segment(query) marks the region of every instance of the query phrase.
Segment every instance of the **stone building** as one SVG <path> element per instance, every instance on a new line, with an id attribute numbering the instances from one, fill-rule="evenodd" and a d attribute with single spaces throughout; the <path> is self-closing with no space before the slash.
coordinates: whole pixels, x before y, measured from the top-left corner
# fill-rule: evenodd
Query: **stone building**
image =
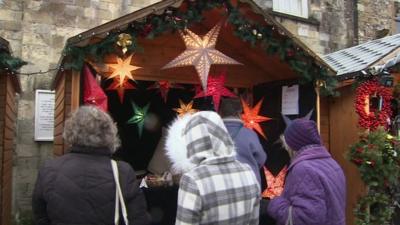
<path id="1" fill-rule="evenodd" d="M 8 40 L 13 50 L 13 54 L 31 63 L 22 69 L 21 73 L 44 72 L 55 68 L 66 40 L 70 37 L 90 28 L 94 27 L 158 1 L 159 0 L 0 0 L 0 36 Z M 52 142 L 34 142 L 34 135 L 35 89 L 49 89 L 53 74 L 49 72 L 44 74 L 28 76 L 21 76 L 22 92 L 19 97 L 18 110 L 16 152 L 14 152 L 13 189 L 13 212 L 17 220 L 21 220 L 20 213 L 31 209 L 31 195 L 39 168 L 45 160 L 51 157 L 53 148 Z"/>
<path id="2" fill-rule="evenodd" d="M 393 0 L 294 0 L 256 0 L 262 8 L 269 11 L 288 29 L 311 47 L 316 52 L 322 55 L 374 39 L 387 35 L 396 33 L 394 17 L 395 18 L 396 8 Z"/>
<path id="3" fill-rule="evenodd" d="M 19 97 L 18 111 L 16 151 L 14 153 L 13 189 L 13 211 L 17 220 L 21 212 L 31 209 L 31 196 L 38 169 L 44 161 L 52 156 L 52 142 L 34 142 L 34 117 L 35 105 L 34 101 L 36 89 L 49 89 L 53 74 L 51 70 L 55 69 L 66 39 L 88 29 L 124 15 L 158 1 L 159 0 L 0 0 L 0 36 L 9 40 L 14 54 L 31 63 L 22 69 L 21 73 L 43 72 L 43 74 L 28 76 L 21 76 L 22 92 Z M 388 33 L 394 33 L 394 24 L 395 5 L 393 0 L 255 0 L 262 8 L 272 13 L 286 28 L 305 42 L 316 52 L 322 55 L 366 41 Z"/>

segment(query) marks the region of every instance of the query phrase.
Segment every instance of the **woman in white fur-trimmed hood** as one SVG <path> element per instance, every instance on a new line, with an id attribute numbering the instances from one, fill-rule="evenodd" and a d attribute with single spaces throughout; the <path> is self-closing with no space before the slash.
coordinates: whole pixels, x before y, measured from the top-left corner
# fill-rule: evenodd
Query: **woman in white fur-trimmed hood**
<path id="1" fill-rule="evenodd" d="M 229 224 L 233 225 L 258 224 L 260 193 L 258 182 L 251 168 L 247 165 L 241 163 L 235 159 L 235 153 L 234 144 L 224 125 L 223 121 L 217 113 L 209 111 L 203 111 L 195 114 L 176 119 L 170 127 L 166 142 L 167 154 L 171 160 L 173 169 L 175 173 L 183 173 L 180 183 L 178 198 L 178 206 L 176 224 Z"/>

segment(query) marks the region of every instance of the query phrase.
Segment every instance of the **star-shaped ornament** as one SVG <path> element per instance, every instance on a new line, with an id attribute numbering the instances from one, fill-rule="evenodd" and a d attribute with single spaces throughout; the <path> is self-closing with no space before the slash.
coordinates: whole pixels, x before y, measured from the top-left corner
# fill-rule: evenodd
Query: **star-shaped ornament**
<path id="1" fill-rule="evenodd" d="M 157 82 L 153 85 L 147 88 L 150 89 L 159 89 L 162 99 L 163 97 L 164 102 L 167 102 L 167 99 L 169 91 L 172 88 L 176 88 L 183 89 L 183 87 L 177 84 L 172 84 L 172 83 L 168 81 L 162 80 Z"/>
<path id="2" fill-rule="evenodd" d="M 127 124 L 137 124 L 139 137 L 141 137 L 143 130 L 145 118 L 146 118 L 150 104 L 151 103 L 149 103 L 142 108 L 137 106 L 134 102 L 132 102 L 132 106 L 134 111 L 134 115 L 127 121 Z"/>
<path id="3" fill-rule="evenodd" d="M 174 108 L 173 110 L 177 112 L 179 117 L 185 116 L 183 115 L 190 113 L 188 114 L 193 114 L 199 111 L 197 109 L 193 109 L 193 101 L 191 101 L 187 104 L 186 104 L 181 100 L 179 100 L 180 106 L 180 108 Z"/>
<path id="4" fill-rule="evenodd" d="M 215 49 L 216 42 L 218 38 L 219 32 L 222 24 L 217 24 L 203 37 L 199 37 L 199 36 L 186 28 L 184 32 L 180 31 L 180 34 L 186 46 L 186 50 L 162 68 L 164 69 L 168 68 L 190 66 L 194 66 L 200 78 L 203 89 L 207 91 L 207 83 L 209 71 L 212 64 L 242 64 L 235 60 L 225 55 L 219 51 Z"/>
<path id="5" fill-rule="evenodd" d="M 242 98 L 241 100 L 243 108 L 242 120 L 244 124 L 245 127 L 255 130 L 257 132 L 266 139 L 266 136 L 259 123 L 271 120 L 271 118 L 259 115 L 259 111 L 260 111 L 263 100 L 262 98 L 252 109 Z"/>
<path id="6" fill-rule="evenodd" d="M 210 76 L 208 80 L 208 88 L 205 92 L 204 90 L 196 94 L 194 98 L 206 97 L 207 96 L 212 96 L 215 110 L 218 112 L 219 107 L 221 99 L 221 97 L 237 97 L 237 96 L 224 86 L 225 82 L 225 76 L 226 76 L 225 72 L 223 73 L 222 73 L 218 76 Z"/>
<path id="7" fill-rule="evenodd" d="M 137 88 L 133 85 L 126 79 L 123 81 L 122 86 L 119 79 L 119 77 L 116 77 L 113 81 L 113 82 L 106 90 L 110 91 L 113 90 L 117 91 L 119 98 L 121 104 L 122 104 L 124 100 L 124 96 L 125 90 L 132 90 Z"/>
<path id="8" fill-rule="evenodd" d="M 115 64 L 107 64 L 107 66 L 113 69 L 113 70 L 112 74 L 106 77 L 106 79 L 111 79 L 115 77 L 118 77 L 119 79 L 120 85 L 122 85 L 125 79 L 135 80 L 134 79 L 131 72 L 138 69 L 142 67 L 139 67 L 131 65 L 131 61 L 133 54 L 131 54 L 125 59 L 124 60 L 118 57 L 117 59 L 117 63 Z"/>

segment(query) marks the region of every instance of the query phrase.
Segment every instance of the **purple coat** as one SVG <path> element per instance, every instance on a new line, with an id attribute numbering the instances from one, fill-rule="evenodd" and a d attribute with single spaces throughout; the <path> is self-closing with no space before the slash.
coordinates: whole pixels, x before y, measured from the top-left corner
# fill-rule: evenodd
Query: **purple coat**
<path id="1" fill-rule="evenodd" d="M 320 145 L 309 145 L 300 150 L 289 167 L 285 185 L 282 195 L 271 200 L 267 210 L 269 215 L 275 219 L 278 225 L 285 225 L 288 215 L 289 206 L 292 206 L 293 222 L 296 225 L 345 225 L 345 216 L 346 194 L 345 177 L 341 168 L 324 147 Z"/>

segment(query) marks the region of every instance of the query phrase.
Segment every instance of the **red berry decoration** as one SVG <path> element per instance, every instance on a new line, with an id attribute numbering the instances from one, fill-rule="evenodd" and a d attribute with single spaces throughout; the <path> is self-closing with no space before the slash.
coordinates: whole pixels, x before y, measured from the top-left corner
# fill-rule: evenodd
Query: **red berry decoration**
<path id="1" fill-rule="evenodd" d="M 359 120 L 358 123 L 360 127 L 371 130 L 376 130 L 379 126 L 383 126 L 386 129 L 388 129 L 388 122 L 387 122 L 391 115 L 391 101 L 393 97 L 390 88 L 385 87 L 379 84 L 378 80 L 370 80 L 365 82 L 358 87 L 356 91 L 356 95 L 355 106 L 356 112 L 359 116 Z M 381 110 L 376 109 L 369 107 L 369 100 L 371 96 L 381 96 L 383 102 Z"/>

